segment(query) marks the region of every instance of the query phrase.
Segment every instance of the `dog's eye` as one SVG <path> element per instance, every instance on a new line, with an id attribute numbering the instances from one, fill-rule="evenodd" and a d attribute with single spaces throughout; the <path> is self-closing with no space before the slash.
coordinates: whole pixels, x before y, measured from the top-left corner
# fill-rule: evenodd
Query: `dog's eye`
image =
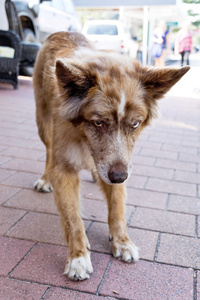
<path id="1" fill-rule="evenodd" d="M 139 121 L 137 121 L 132 124 L 132 128 L 136 129 L 139 125 L 140 124 Z"/>
<path id="2" fill-rule="evenodd" d="M 100 121 L 94 121 L 94 125 L 97 127 L 101 127 L 103 123 Z"/>

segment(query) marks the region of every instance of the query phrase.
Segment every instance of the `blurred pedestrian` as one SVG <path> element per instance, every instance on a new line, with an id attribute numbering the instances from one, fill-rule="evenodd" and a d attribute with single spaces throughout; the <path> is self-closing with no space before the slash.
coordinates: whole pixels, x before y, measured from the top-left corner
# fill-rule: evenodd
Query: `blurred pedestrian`
<path id="1" fill-rule="evenodd" d="M 168 43 L 169 36 L 169 32 L 167 28 L 166 23 L 165 21 L 160 21 L 158 26 L 155 28 L 152 39 L 154 43 L 152 49 L 152 56 L 154 57 L 155 61 L 155 66 L 161 67 L 165 66 L 165 62 L 166 56 L 168 52 L 169 48 L 169 41 Z"/>
<path id="2" fill-rule="evenodd" d="M 189 56 L 192 50 L 192 36 L 190 32 L 190 23 L 188 22 L 184 22 L 182 27 L 183 28 L 179 30 L 175 44 L 175 54 L 181 53 L 181 65 L 182 67 L 184 63 L 184 59 L 186 59 L 186 64 L 189 65 Z"/>

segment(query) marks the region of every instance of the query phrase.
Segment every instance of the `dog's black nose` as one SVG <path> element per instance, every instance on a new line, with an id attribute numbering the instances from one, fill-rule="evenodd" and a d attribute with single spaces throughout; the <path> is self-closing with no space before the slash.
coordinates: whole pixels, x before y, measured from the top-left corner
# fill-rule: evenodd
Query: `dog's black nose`
<path id="1" fill-rule="evenodd" d="M 108 174 L 109 180 L 110 178 L 111 183 L 122 183 L 126 180 L 128 176 L 127 172 L 109 172 Z"/>
<path id="2" fill-rule="evenodd" d="M 124 170 L 125 168 L 121 166 L 117 165 L 115 165 L 110 168 L 108 173 L 108 177 L 112 184 L 113 183 L 122 183 L 127 179 L 128 175 L 128 173 Z"/>

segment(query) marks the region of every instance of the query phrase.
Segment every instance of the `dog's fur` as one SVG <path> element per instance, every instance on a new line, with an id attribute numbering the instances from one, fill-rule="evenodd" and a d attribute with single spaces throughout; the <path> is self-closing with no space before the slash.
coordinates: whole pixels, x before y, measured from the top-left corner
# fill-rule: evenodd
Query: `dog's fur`
<path id="1" fill-rule="evenodd" d="M 128 237 L 124 215 L 126 192 L 124 181 L 131 175 L 131 157 L 135 141 L 143 128 L 150 124 L 152 118 L 157 117 L 157 101 L 188 71 L 189 67 L 176 69 L 170 68 L 159 69 L 144 67 L 130 58 L 113 53 L 97 51 L 81 34 L 60 32 L 52 35 L 48 38 L 40 51 L 36 61 L 33 80 L 37 110 L 36 117 L 40 138 L 44 142 L 47 151 L 45 171 L 41 179 L 36 182 L 35 187 L 38 191 L 48 192 L 54 189 L 55 200 L 60 214 L 68 246 L 68 257 L 64 273 L 74 280 L 82 280 L 90 277 L 93 270 L 90 258 L 90 246 L 79 211 L 79 179 L 78 174 L 81 169 L 88 169 L 92 171 L 106 197 L 108 205 L 108 222 L 113 255 L 127 262 L 132 262 L 138 260 L 138 249 Z"/>

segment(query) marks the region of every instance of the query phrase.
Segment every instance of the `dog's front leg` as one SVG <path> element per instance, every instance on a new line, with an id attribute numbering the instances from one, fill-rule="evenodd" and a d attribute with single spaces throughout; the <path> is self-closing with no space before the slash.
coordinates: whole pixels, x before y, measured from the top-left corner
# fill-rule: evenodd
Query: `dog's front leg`
<path id="1" fill-rule="evenodd" d="M 90 257 L 90 247 L 88 239 L 86 235 L 84 225 L 80 215 L 79 202 L 79 179 L 78 174 L 69 172 L 64 174 L 59 172 L 54 171 L 51 175 L 54 188 L 54 195 L 57 206 L 61 216 L 61 220 L 64 227 L 65 234 L 68 246 L 68 256 L 66 265 L 64 273 L 72 280 L 83 280 L 89 278 L 93 270 Z"/>
<path id="2" fill-rule="evenodd" d="M 109 226 L 110 238 L 112 245 L 112 251 L 114 256 L 120 258 L 124 261 L 129 262 L 137 261 L 139 258 L 138 249 L 133 243 L 130 239 L 127 231 L 125 219 L 125 211 L 126 189 L 125 184 L 108 185 L 101 180 L 101 185 L 106 196 L 108 205 L 108 222 Z"/>

